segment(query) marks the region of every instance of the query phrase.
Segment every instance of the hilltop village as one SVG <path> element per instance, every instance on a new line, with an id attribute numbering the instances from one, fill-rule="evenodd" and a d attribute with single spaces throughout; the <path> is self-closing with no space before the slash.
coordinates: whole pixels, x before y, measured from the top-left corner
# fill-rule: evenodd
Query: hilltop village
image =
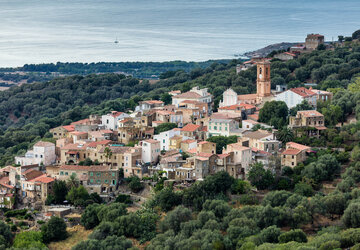
<path id="1" fill-rule="evenodd" d="M 92 113 L 86 118 L 49 129 L 46 137 L 40 139 L 25 152 L 14 157 L 14 164 L 0 169 L 0 204 L 9 223 L 14 225 L 13 232 L 30 229 L 25 227 L 18 229 L 12 217 L 24 219 L 31 212 L 35 218 L 31 225 L 36 229 L 41 228 L 42 235 L 36 245 L 66 239 L 66 224 L 63 229 L 64 236 L 48 233 L 50 223 L 58 224 L 65 223 L 61 218 L 65 219 L 68 227 L 81 224 L 86 230 L 94 230 L 87 241 L 81 242 L 75 249 L 107 249 L 104 245 L 108 238 L 116 236 L 123 249 L 152 240 L 147 249 L 162 249 L 168 244 L 173 245 L 168 249 L 192 249 L 194 241 L 200 249 L 252 249 L 262 244 L 292 243 L 288 249 L 307 242 L 307 235 L 329 226 L 339 226 L 326 232 L 335 234 L 345 228 L 357 227 L 359 221 L 341 218 L 347 205 L 355 212 L 360 191 L 357 184 L 360 180 L 357 162 L 360 157 L 358 130 L 359 105 L 357 99 L 360 87 L 358 71 L 352 70 L 351 78 L 345 87 L 320 88 L 317 83 L 306 81 L 319 75 L 307 73 L 301 83 L 302 70 L 286 73 L 297 80 L 289 84 L 272 77 L 273 65 L 294 62 L 300 67 L 301 58 L 322 51 L 329 53 L 347 48 L 341 40 L 335 44 L 325 43 L 323 35 L 309 34 L 304 43 L 292 47 L 287 51 L 277 51 L 264 58 L 256 56 L 231 68 L 233 75 L 241 75 L 255 70 L 254 93 L 239 94 L 234 87 L 227 87 L 216 99 L 212 90 L 199 84 L 184 91 L 180 88 L 162 93 L 162 98 L 139 100 L 132 109 L 110 111 L 102 114 Z M 354 53 L 348 61 L 356 69 L 360 68 L 360 47 L 353 46 L 350 50 Z M 345 88 L 348 100 L 333 102 Z M 207 235 L 214 234 L 217 241 L 196 235 L 197 230 Z M 360 240 L 348 244 L 338 239 L 334 246 L 352 246 Z M 161 211 L 168 213 L 160 223 Z M 266 234 L 275 235 L 273 240 L 266 238 Z M 323 238 L 316 248 L 327 242 Z M 165 237 L 173 242 L 165 244 Z M 279 67 L 274 69 L 279 75 Z M 311 223 L 312 228 L 304 228 Z"/>

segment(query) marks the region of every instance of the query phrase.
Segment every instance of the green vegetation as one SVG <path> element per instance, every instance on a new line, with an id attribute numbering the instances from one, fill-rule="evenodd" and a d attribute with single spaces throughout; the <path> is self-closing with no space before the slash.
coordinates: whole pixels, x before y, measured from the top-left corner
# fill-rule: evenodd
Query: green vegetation
<path id="1" fill-rule="evenodd" d="M 223 150 L 226 146 L 226 145 L 234 143 L 238 142 L 237 141 L 238 136 L 228 136 L 230 137 L 222 136 L 214 136 L 207 139 L 207 141 L 211 142 L 216 143 L 216 152 L 217 154 L 221 154 Z"/>
<path id="2" fill-rule="evenodd" d="M 44 243 L 48 243 L 54 241 L 58 241 L 63 240 L 67 238 L 66 224 L 65 224 L 64 220 L 58 217 L 51 217 L 51 219 L 45 224 L 41 227 L 41 231 L 42 237 Z"/>

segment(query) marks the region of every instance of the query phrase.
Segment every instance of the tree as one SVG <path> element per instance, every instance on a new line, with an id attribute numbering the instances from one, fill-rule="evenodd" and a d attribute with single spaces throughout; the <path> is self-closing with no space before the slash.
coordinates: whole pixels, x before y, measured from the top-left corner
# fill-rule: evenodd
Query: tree
<path id="1" fill-rule="evenodd" d="M 259 122 L 261 122 L 269 124 L 277 128 L 283 127 L 286 123 L 286 119 L 288 115 L 288 108 L 285 102 L 281 101 L 271 101 L 265 103 L 262 109 L 260 109 L 259 116 Z"/>
<path id="2" fill-rule="evenodd" d="M 161 101 L 163 101 L 165 105 L 171 104 L 172 100 L 172 96 L 168 93 L 163 93 L 161 96 Z"/>
<path id="3" fill-rule="evenodd" d="M 279 191 L 273 191 L 266 194 L 262 202 L 262 203 L 264 206 L 269 205 L 273 207 L 282 206 L 286 203 L 287 200 L 292 194 L 293 193 L 283 190 Z"/>
<path id="4" fill-rule="evenodd" d="M 66 197 L 66 198 L 68 201 L 76 206 L 80 206 L 85 207 L 89 202 L 91 203 L 90 197 L 87 191 L 84 186 L 80 185 L 79 187 L 72 187 L 70 191 L 68 193 Z"/>
<path id="5" fill-rule="evenodd" d="M 62 218 L 57 217 L 53 216 L 48 222 L 41 227 L 42 236 L 43 238 L 43 242 L 48 243 L 54 241 L 58 241 L 66 239 L 68 235 L 66 229 L 66 224 Z"/>
<path id="6" fill-rule="evenodd" d="M 340 122 L 343 115 L 343 112 L 340 106 L 331 104 L 327 107 L 325 107 L 321 109 L 321 112 L 324 116 L 325 120 L 325 125 L 328 126 L 334 127 L 336 125 Z"/>
<path id="7" fill-rule="evenodd" d="M 348 90 L 353 93 L 360 92 L 360 77 L 357 77 L 353 82 L 348 85 Z"/>
<path id="8" fill-rule="evenodd" d="M 180 207 L 177 207 L 166 215 L 163 221 L 160 222 L 160 228 L 162 232 L 164 232 L 170 229 L 177 233 L 178 232 L 180 231 L 180 224 L 183 222 L 189 221 L 191 218 L 191 212 L 189 209 L 182 206 L 178 206 Z"/>
<path id="9" fill-rule="evenodd" d="M 279 228 L 275 226 L 271 226 L 264 229 L 260 232 L 260 237 L 262 242 L 275 243 L 279 242 L 278 241 L 278 239 L 281 234 L 280 228 Z"/>
<path id="10" fill-rule="evenodd" d="M 360 39 L 360 30 L 356 30 L 352 35 L 352 39 Z"/>
<path id="11" fill-rule="evenodd" d="M 294 140 L 294 138 L 295 138 L 293 133 L 291 129 L 286 126 L 283 127 L 283 128 L 279 130 L 277 134 L 277 138 L 284 144 L 287 144 L 285 143 L 290 142 Z"/>
<path id="12" fill-rule="evenodd" d="M 67 183 L 68 190 L 70 190 L 75 187 L 78 187 L 79 185 L 79 181 L 77 177 L 76 178 L 76 173 L 75 175 L 74 173 L 70 175 L 69 180 L 68 178 L 66 185 Z"/>
<path id="13" fill-rule="evenodd" d="M 88 206 L 87 206 L 84 212 L 82 213 L 80 223 L 88 230 L 93 228 L 97 226 L 100 222 L 99 218 L 98 217 L 98 213 L 101 208 L 101 206 L 97 204 L 92 204 Z"/>
<path id="14" fill-rule="evenodd" d="M 156 194 L 154 198 L 154 204 L 159 206 L 163 211 L 167 211 L 171 210 L 174 206 L 180 205 L 182 201 L 182 197 L 181 193 L 172 191 L 174 190 L 171 190 L 173 189 L 168 187 L 163 189 L 157 193 Z"/>
<path id="15" fill-rule="evenodd" d="M 313 106 L 312 106 L 305 100 L 304 100 L 299 104 L 298 104 L 294 107 L 290 109 L 290 115 L 292 116 L 296 116 L 297 112 L 299 111 L 308 110 L 312 110 L 314 109 Z"/>
<path id="16" fill-rule="evenodd" d="M 13 234 L 11 232 L 10 227 L 6 224 L 4 222 L 0 221 L 0 246 L 2 245 L 1 242 L 2 240 L 5 246 L 9 246 L 13 238 Z M 2 236 L 2 239 L 1 238 Z"/>
<path id="17" fill-rule="evenodd" d="M 261 190 L 270 187 L 270 185 L 272 185 L 274 181 L 274 177 L 270 170 L 265 170 L 262 164 L 263 163 L 256 163 L 252 165 L 251 165 L 250 169 L 248 173 L 248 179 L 254 187 L 255 186 Z"/>
<path id="18" fill-rule="evenodd" d="M 341 44 L 344 40 L 344 36 L 340 35 L 338 36 L 338 40 Z"/>
<path id="19" fill-rule="evenodd" d="M 356 228 L 360 227 L 360 202 L 352 202 L 345 210 L 343 215 L 342 217 L 342 221 L 345 225 L 346 227 L 351 228 Z"/>
<path id="20" fill-rule="evenodd" d="M 42 234 L 41 232 L 33 231 L 24 231 L 18 234 L 17 234 L 14 240 L 13 246 L 14 248 L 27 249 L 42 249 L 46 248 L 46 245 L 43 243 Z"/>
<path id="21" fill-rule="evenodd" d="M 136 193 L 142 190 L 144 187 L 139 178 L 140 177 L 134 176 L 130 177 L 129 176 L 128 181 L 129 181 L 128 186 L 131 190 L 132 192 Z"/>
<path id="22" fill-rule="evenodd" d="M 173 123 L 163 123 L 161 124 L 156 127 L 155 128 L 155 134 L 157 134 L 167 131 L 171 130 L 177 127 L 177 124 Z"/>
<path id="23" fill-rule="evenodd" d="M 65 181 L 56 180 L 53 185 L 53 190 L 54 200 L 56 204 L 62 204 L 66 198 L 67 192 L 68 194 L 68 189 L 66 184 Z"/>
<path id="24" fill-rule="evenodd" d="M 207 141 L 211 142 L 216 143 L 216 152 L 217 154 L 221 154 L 223 149 L 224 147 L 225 149 L 226 145 L 237 142 L 237 136 L 228 136 L 230 137 L 222 136 L 214 136 L 207 139 Z"/>
<path id="25" fill-rule="evenodd" d="M 106 159 L 106 163 L 108 163 L 108 161 L 111 157 L 112 156 L 112 152 L 110 148 L 109 147 L 105 147 L 104 151 L 104 155 Z"/>
<path id="26" fill-rule="evenodd" d="M 302 196 L 306 196 L 308 197 L 312 196 L 314 192 L 313 187 L 309 184 L 304 182 L 300 182 L 296 184 L 294 189 L 294 193 L 298 194 Z"/>
<path id="27" fill-rule="evenodd" d="M 280 235 L 279 238 L 279 243 L 286 243 L 292 241 L 298 242 L 301 243 L 305 243 L 307 242 L 307 238 L 305 233 L 300 229 L 294 229 L 296 230 L 291 230 Z"/>
<path id="28" fill-rule="evenodd" d="M 344 211 L 346 203 L 346 200 L 343 194 L 341 193 L 337 193 L 339 194 L 332 194 L 328 195 L 323 198 L 323 202 L 327 213 L 330 214 L 332 220 L 334 219 L 334 215 L 342 215 Z"/>
<path id="29" fill-rule="evenodd" d="M 248 193 L 251 189 L 251 187 L 250 182 L 238 179 L 237 180 L 236 179 L 231 187 L 231 190 L 233 194 L 244 194 Z"/>

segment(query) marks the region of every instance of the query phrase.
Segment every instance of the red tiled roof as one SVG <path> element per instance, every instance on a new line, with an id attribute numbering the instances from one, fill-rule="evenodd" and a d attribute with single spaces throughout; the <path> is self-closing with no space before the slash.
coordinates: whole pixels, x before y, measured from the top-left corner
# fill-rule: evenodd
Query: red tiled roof
<path id="1" fill-rule="evenodd" d="M 123 112 L 113 111 L 112 112 L 110 115 L 114 117 L 117 117 L 123 114 Z"/>
<path id="2" fill-rule="evenodd" d="M 164 102 L 163 101 L 155 100 L 145 100 L 147 101 L 143 101 L 143 103 L 152 104 L 163 104 Z"/>
<path id="3" fill-rule="evenodd" d="M 86 149 L 86 148 L 88 144 L 86 144 L 82 146 L 79 145 L 81 144 L 66 144 L 65 146 L 60 148 L 62 150 L 81 150 Z"/>
<path id="4" fill-rule="evenodd" d="M 188 91 L 190 92 L 184 92 L 186 93 L 179 94 L 175 96 L 172 97 L 174 98 L 184 98 L 197 99 L 201 97 L 201 95 L 197 94 L 199 93 Z"/>
<path id="5" fill-rule="evenodd" d="M 241 104 L 237 104 L 229 106 L 221 107 L 218 109 L 225 110 L 238 110 L 243 108 L 246 109 L 255 109 L 256 107 L 254 105 L 242 103 Z"/>
<path id="6" fill-rule="evenodd" d="M 315 126 L 316 129 L 321 130 L 325 130 L 328 128 L 324 126 Z"/>
<path id="7" fill-rule="evenodd" d="M 181 131 L 188 132 L 194 132 L 201 127 L 199 126 L 201 125 L 197 125 L 189 123 L 190 124 L 188 124 L 181 129 Z"/>
<path id="8" fill-rule="evenodd" d="M 229 154 L 219 154 L 217 155 L 220 159 L 225 158 L 231 155 Z"/>
<path id="9" fill-rule="evenodd" d="M 196 154 L 197 153 L 197 149 L 195 148 L 193 148 L 186 151 L 191 154 Z"/>
<path id="10" fill-rule="evenodd" d="M 72 122 L 71 125 L 76 125 L 85 124 L 89 122 L 91 120 L 87 118 L 87 119 L 80 120 L 75 122 Z"/>
<path id="11" fill-rule="evenodd" d="M 283 53 L 294 57 L 296 56 L 296 55 L 292 53 L 288 52 Z"/>
<path id="12" fill-rule="evenodd" d="M 73 125 L 67 125 L 62 127 L 69 132 L 71 132 L 75 130 L 75 126 Z"/>
<path id="13" fill-rule="evenodd" d="M 293 142 L 288 142 L 287 144 L 286 142 L 286 147 L 288 148 L 292 148 L 300 150 L 300 151 L 312 149 L 310 147 L 300 144 Z"/>
<path id="14" fill-rule="evenodd" d="M 84 171 L 109 171 L 110 169 L 110 167 L 108 166 L 104 166 L 100 165 L 96 166 L 89 166 L 71 165 L 64 165 L 59 168 L 61 170 Z"/>
<path id="15" fill-rule="evenodd" d="M 44 175 L 37 177 L 29 181 L 31 182 L 35 182 L 48 183 L 55 181 L 55 179 L 47 176 L 45 173 Z"/>
<path id="16" fill-rule="evenodd" d="M 246 147 L 241 145 L 241 143 L 232 143 L 234 144 L 229 144 L 227 145 L 233 148 L 241 151 L 245 150 L 249 150 L 251 148 Z"/>
<path id="17" fill-rule="evenodd" d="M 200 152 L 202 153 L 198 153 L 197 156 L 203 157 L 206 158 L 210 158 L 213 154 L 212 153 L 208 153 Z"/>
<path id="18" fill-rule="evenodd" d="M 302 110 L 304 111 L 299 111 L 296 113 L 300 114 L 305 117 L 323 117 L 323 115 L 319 112 L 315 110 Z"/>
<path id="19" fill-rule="evenodd" d="M 309 97 L 314 95 L 316 94 L 312 91 L 306 88 L 302 87 L 297 87 L 299 88 L 292 88 L 289 90 L 303 97 Z"/>
<path id="20" fill-rule="evenodd" d="M 300 153 L 301 151 L 297 149 L 289 149 L 291 148 L 287 149 L 280 154 L 287 155 L 296 155 Z"/>
<path id="21" fill-rule="evenodd" d="M 181 142 L 182 143 L 187 143 L 187 144 L 196 142 L 197 141 L 192 139 L 188 139 Z"/>
<path id="22" fill-rule="evenodd" d="M 259 114 L 251 114 L 253 115 L 248 115 L 248 119 L 250 119 L 256 121 L 259 119 Z"/>
<path id="23" fill-rule="evenodd" d="M 255 99 L 257 98 L 257 94 L 247 94 L 245 95 L 238 95 L 238 100 L 250 100 Z"/>
<path id="24" fill-rule="evenodd" d="M 0 183 L 0 185 L 1 185 L 7 188 L 12 189 L 15 187 L 5 183 Z"/>
<path id="25" fill-rule="evenodd" d="M 198 143 L 198 145 L 207 144 L 212 142 L 206 141 L 202 141 Z"/>

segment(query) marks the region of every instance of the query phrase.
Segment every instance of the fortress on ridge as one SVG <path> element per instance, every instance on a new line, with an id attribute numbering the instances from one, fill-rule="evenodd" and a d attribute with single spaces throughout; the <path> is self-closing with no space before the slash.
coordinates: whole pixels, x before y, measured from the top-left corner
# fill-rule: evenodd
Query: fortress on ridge
<path id="1" fill-rule="evenodd" d="M 245 103 L 246 104 L 258 105 L 262 103 L 266 100 L 269 100 L 273 98 L 271 91 L 270 63 L 268 60 L 263 60 L 256 63 L 257 67 L 257 90 L 256 94 L 252 94 L 238 95 L 234 90 L 230 88 L 226 90 L 223 94 L 223 101 L 220 102 L 219 107 L 223 107 Z"/>

